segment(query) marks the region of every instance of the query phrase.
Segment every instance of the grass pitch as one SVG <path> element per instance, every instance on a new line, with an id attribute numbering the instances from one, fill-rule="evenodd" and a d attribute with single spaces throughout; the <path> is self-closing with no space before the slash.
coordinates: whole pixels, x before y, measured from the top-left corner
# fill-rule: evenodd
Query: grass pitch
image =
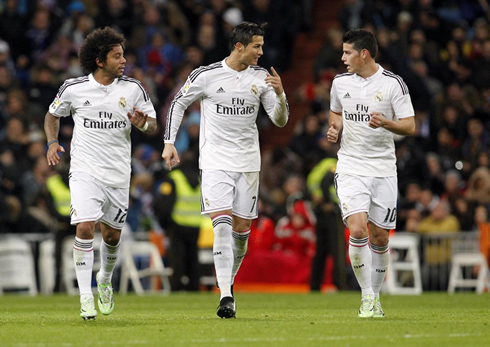
<path id="1" fill-rule="evenodd" d="M 360 293 L 343 292 L 331 294 L 263 294 L 237 293 L 237 319 L 220 319 L 215 312 L 218 301 L 218 293 L 174 294 L 167 296 L 116 296 L 115 312 L 108 316 L 99 314 L 96 321 L 83 321 L 79 316 L 78 297 L 70 297 L 62 295 L 30 297 L 14 295 L 0 296 L 0 346 L 38 347 L 45 346 L 264 346 L 424 346 L 466 346 L 490 346 L 490 298 L 488 294 L 461 293 L 453 295 L 442 293 L 429 293 L 418 296 L 382 296 L 383 307 L 387 316 L 383 319 L 357 319 L 357 310 L 360 304 Z"/>

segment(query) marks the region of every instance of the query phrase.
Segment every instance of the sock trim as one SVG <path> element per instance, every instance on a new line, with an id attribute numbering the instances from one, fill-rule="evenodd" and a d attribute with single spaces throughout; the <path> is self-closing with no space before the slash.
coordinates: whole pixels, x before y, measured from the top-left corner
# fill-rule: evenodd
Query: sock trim
<path id="1" fill-rule="evenodd" d="M 232 217 L 229 215 L 224 214 L 226 215 L 221 215 L 217 216 L 213 219 L 212 220 L 213 228 L 222 223 L 232 225 Z"/>
<path id="2" fill-rule="evenodd" d="M 389 244 L 387 244 L 384 246 L 378 246 L 371 243 L 370 242 L 370 247 L 371 249 L 374 253 L 383 254 L 389 251 Z"/>
<path id="3" fill-rule="evenodd" d="M 367 237 L 360 239 L 356 239 L 352 237 L 349 237 L 349 245 L 355 247 L 363 247 L 367 245 L 368 245 L 368 237 Z"/>
<path id="4" fill-rule="evenodd" d="M 244 241 L 248 240 L 250 234 L 250 230 L 244 232 L 240 232 L 232 230 L 232 237 L 237 240 Z"/>
<path id="5" fill-rule="evenodd" d="M 86 252 L 90 252 L 93 251 L 93 243 L 94 239 L 81 239 L 77 237 L 75 237 L 74 245 L 73 248 L 78 251 Z"/>

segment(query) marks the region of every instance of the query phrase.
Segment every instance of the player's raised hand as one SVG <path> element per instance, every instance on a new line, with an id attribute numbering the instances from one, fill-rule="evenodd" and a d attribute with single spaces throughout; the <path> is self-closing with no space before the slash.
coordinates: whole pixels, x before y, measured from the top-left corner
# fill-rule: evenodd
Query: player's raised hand
<path id="1" fill-rule="evenodd" d="M 329 142 L 331 142 L 336 143 L 338 139 L 339 131 L 337 128 L 336 124 L 333 122 L 332 121 L 331 125 L 328 130 L 327 134 L 327 138 Z"/>
<path id="2" fill-rule="evenodd" d="M 180 160 L 176 149 L 174 145 L 169 143 L 165 143 L 164 149 L 162 153 L 162 158 L 164 159 L 168 169 L 171 170 L 173 166 L 181 162 L 180 161 Z"/>
<path id="3" fill-rule="evenodd" d="M 133 107 L 133 113 L 128 112 L 127 115 L 132 125 L 133 125 L 139 128 L 143 128 L 147 122 L 148 114 L 145 114 L 141 111 L 135 107 Z"/>
<path id="4" fill-rule="evenodd" d="M 268 73 L 267 72 L 267 76 L 265 79 L 266 84 L 269 86 L 273 87 L 277 95 L 281 95 L 284 91 L 281 79 L 279 75 L 273 67 L 271 67 L 272 75 Z"/>
<path id="5" fill-rule="evenodd" d="M 58 154 L 58 152 L 60 152 L 64 153 L 65 149 L 60 145 L 58 141 L 55 142 L 49 145 L 48 150 L 46 155 L 47 159 L 48 165 L 56 165 L 60 162 L 60 158 Z"/>

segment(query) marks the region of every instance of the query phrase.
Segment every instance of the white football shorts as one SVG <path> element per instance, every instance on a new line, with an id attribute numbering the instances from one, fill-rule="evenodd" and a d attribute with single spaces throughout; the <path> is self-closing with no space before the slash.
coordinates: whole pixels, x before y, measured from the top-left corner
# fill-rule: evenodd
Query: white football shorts
<path id="1" fill-rule="evenodd" d="M 377 226 L 384 229 L 394 229 L 396 225 L 397 209 L 397 176 L 383 177 L 379 177 L 357 176 L 340 173 L 335 173 L 335 186 L 344 223 L 347 225 L 347 217 L 354 214 L 364 212 L 368 214 L 368 220 Z"/>
<path id="2" fill-rule="evenodd" d="M 245 219 L 256 219 L 258 214 L 259 172 L 238 172 L 215 170 L 201 170 L 201 210 L 202 214 L 207 214 L 227 210 L 232 210 L 232 214 Z"/>
<path id="3" fill-rule="evenodd" d="M 74 225 L 88 221 L 102 222 L 115 229 L 122 230 L 126 219 L 129 203 L 129 188 L 115 188 L 106 186 L 89 174 L 81 172 L 75 172 L 70 174 L 69 182 L 71 197 L 71 224 Z"/>

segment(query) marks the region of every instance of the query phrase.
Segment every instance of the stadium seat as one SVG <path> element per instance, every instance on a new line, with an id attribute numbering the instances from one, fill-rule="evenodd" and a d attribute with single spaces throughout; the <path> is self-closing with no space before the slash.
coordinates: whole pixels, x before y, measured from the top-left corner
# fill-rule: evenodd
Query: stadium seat
<path id="1" fill-rule="evenodd" d="M 39 277 L 40 293 L 46 295 L 51 295 L 53 292 L 55 284 L 55 241 L 51 239 L 47 239 L 39 243 L 39 250 L 38 267 Z"/>
<path id="2" fill-rule="evenodd" d="M 209 265 L 213 266 L 214 265 L 214 261 L 213 252 L 212 248 L 199 248 L 198 252 L 198 256 L 199 262 L 202 265 Z M 216 278 L 214 274 L 210 274 L 212 275 L 202 275 L 200 278 L 200 283 L 201 285 L 210 286 L 214 286 L 216 283 Z"/>
<path id="3" fill-rule="evenodd" d="M 12 237 L 8 236 L 0 239 L 0 295 L 6 291 L 18 293 L 26 293 L 32 296 L 37 295 L 37 288 L 35 272 L 34 259 L 31 246 L 26 240 L 16 237 Z"/>
<path id="4" fill-rule="evenodd" d="M 486 281 L 488 269 L 487 261 L 482 253 L 461 253 L 452 255 L 451 264 L 451 269 L 448 288 L 448 293 L 454 293 L 457 288 L 475 288 L 476 293 L 480 294 L 484 292 L 486 285 Z M 465 278 L 464 273 L 464 267 L 478 268 L 477 278 Z"/>
<path id="5" fill-rule="evenodd" d="M 120 294 L 126 294 L 128 290 L 128 284 L 130 280 L 137 295 L 143 295 L 147 292 L 155 292 L 155 281 L 160 279 L 163 287 L 161 292 L 165 294 L 169 294 L 171 289 L 169 277 L 173 272 L 171 268 L 166 268 L 163 262 L 159 251 L 156 245 L 147 241 L 134 241 L 132 242 L 123 242 L 122 247 L 123 259 L 121 273 Z M 151 277 L 151 282 L 147 291 L 140 280 L 147 277 Z M 143 263 L 145 267 L 139 270 L 138 267 L 143 267 Z"/>
<path id="6" fill-rule="evenodd" d="M 412 294 L 417 295 L 422 293 L 422 286 L 419 251 L 418 252 L 419 242 L 419 235 L 411 233 L 399 233 L 394 233 L 389 242 L 391 255 L 386 282 L 386 288 L 388 293 L 393 294 Z"/>

